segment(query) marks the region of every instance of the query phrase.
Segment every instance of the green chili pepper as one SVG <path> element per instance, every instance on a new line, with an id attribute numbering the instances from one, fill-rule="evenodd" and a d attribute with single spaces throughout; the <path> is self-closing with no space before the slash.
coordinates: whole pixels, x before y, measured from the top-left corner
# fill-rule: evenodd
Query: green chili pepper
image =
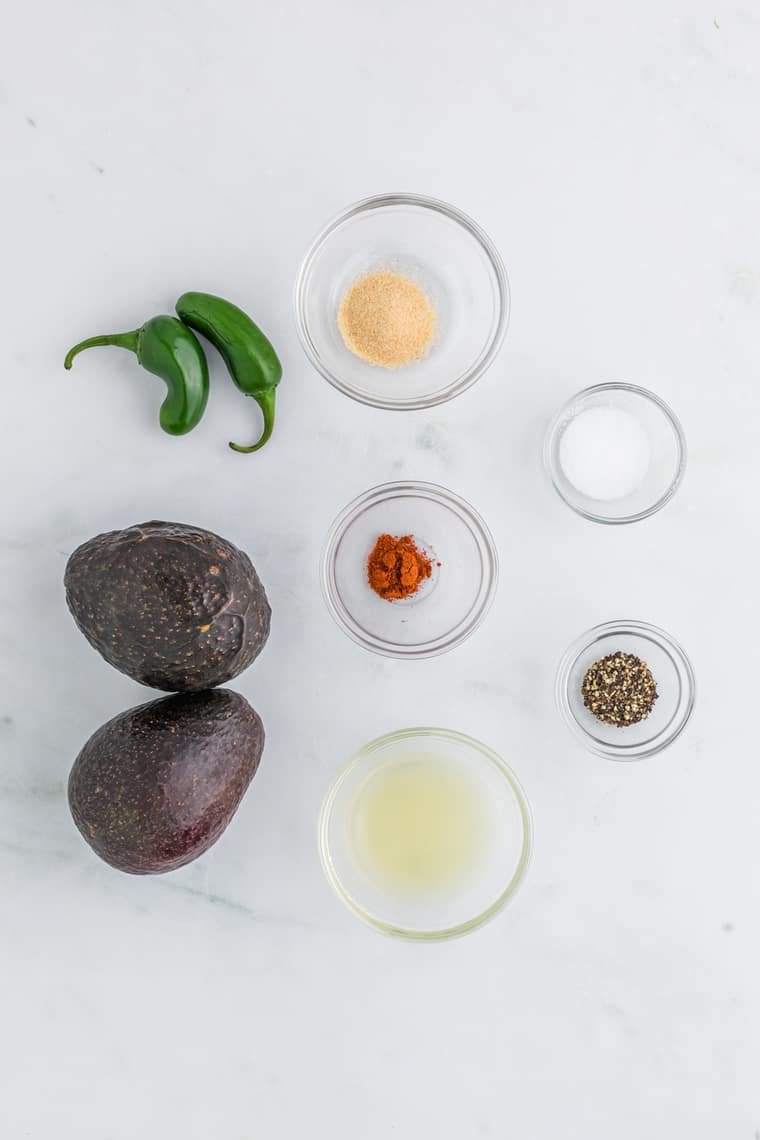
<path id="1" fill-rule="evenodd" d="M 250 453 L 263 447 L 270 437 L 274 426 L 276 388 L 282 376 L 282 366 L 271 343 L 250 317 L 235 305 L 219 297 L 199 292 L 187 292 L 178 299 L 175 309 L 182 321 L 208 338 L 221 354 L 235 384 L 242 392 L 256 400 L 262 412 L 264 423 L 262 434 L 256 444 L 247 447 L 230 442 L 231 449 L 243 453 Z"/>
<path id="2" fill-rule="evenodd" d="M 65 368 L 70 369 L 75 356 L 82 351 L 95 346 L 113 345 L 125 348 L 135 353 L 141 366 L 165 381 L 168 393 L 160 409 L 160 423 L 163 430 L 172 435 L 180 435 L 191 431 L 201 419 L 206 406 L 209 390 L 208 367 L 203 349 L 193 332 L 174 316 L 160 315 L 149 320 L 139 329 L 124 333 L 96 336 L 83 341 L 73 347 L 65 357 Z"/>

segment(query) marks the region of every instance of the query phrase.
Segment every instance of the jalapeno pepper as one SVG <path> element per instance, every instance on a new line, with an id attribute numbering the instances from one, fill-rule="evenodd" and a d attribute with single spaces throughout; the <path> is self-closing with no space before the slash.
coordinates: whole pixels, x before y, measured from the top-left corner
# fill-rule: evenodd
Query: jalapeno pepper
<path id="1" fill-rule="evenodd" d="M 226 300 L 206 293 L 188 292 L 180 297 L 176 304 L 177 313 L 184 323 L 206 336 L 221 354 L 236 386 L 245 394 L 252 397 L 260 407 L 263 417 L 263 431 L 257 442 L 249 447 L 230 442 L 229 446 L 235 451 L 249 453 L 260 449 L 270 438 L 274 425 L 276 388 L 282 376 L 282 367 L 273 346 L 264 334 L 245 312 Z"/>
<path id="2" fill-rule="evenodd" d="M 125 348 L 135 353 L 141 366 L 165 381 L 168 391 L 160 410 L 159 420 L 163 430 L 172 435 L 180 435 L 191 431 L 200 421 L 206 406 L 209 390 L 208 368 L 204 352 L 194 333 L 175 317 L 159 315 L 146 322 L 141 328 L 129 332 L 92 337 L 77 344 L 66 354 L 65 367 L 70 369 L 75 356 L 88 348 L 104 345 L 113 345 Z"/>

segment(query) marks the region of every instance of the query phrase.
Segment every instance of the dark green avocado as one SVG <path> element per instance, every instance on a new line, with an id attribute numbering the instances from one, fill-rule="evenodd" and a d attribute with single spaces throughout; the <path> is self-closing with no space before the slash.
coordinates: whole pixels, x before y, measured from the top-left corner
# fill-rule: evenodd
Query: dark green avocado
<path id="1" fill-rule="evenodd" d="M 182 692 L 206 689 L 229 681 L 249 666 L 262 649 L 269 635 L 271 610 L 263 586 L 247 554 L 212 532 L 182 524 L 153 521 L 96 536 L 73 552 L 65 569 L 66 600 L 77 624 L 86 638 L 112 666 L 139 682 L 160 690 Z"/>
<path id="2" fill-rule="evenodd" d="M 69 806 L 77 827 L 94 852 L 116 869 L 135 874 L 155 874 L 170 871 L 191 862 L 215 843 L 232 818 L 259 765 L 265 735 L 260 717 L 242 696 L 226 689 L 165 697 L 123 712 L 99 728 L 81 750 L 71 770 L 68 787 Z"/>

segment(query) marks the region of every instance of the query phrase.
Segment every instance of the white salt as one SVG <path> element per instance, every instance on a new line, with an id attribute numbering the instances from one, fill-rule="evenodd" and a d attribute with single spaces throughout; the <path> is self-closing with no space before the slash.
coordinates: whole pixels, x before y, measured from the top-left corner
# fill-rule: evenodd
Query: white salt
<path id="1" fill-rule="evenodd" d="M 596 406 L 582 411 L 566 425 L 561 437 L 559 447 L 559 461 L 564 474 L 577 490 L 587 497 L 602 501 L 609 501 L 623 498 L 634 492 L 642 483 L 650 463 L 650 445 L 645 430 L 635 416 L 619 408 Z"/>

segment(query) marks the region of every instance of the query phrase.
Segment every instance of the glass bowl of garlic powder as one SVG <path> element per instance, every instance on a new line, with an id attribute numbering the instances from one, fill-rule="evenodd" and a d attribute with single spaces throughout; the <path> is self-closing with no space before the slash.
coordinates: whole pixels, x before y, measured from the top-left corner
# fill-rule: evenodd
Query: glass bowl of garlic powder
<path id="1" fill-rule="evenodd" d="M 511 298 L 506 272 L 496 248 L 478 225 L 458 209 L 437 200 L 411 194 L 388 194 L 364 200 L 342 212 L 318 235 L 303 261 L 295 287 L 296 323 L 302 346 L 315 368 L 341 392 L 363 403 L 389 409 L 418 409 L 440 404 L 463 392 L 478 380 L 494 360 L 507 330 Z"/>
<path id="2" fill-rule="evenodd" d="M 544 461 L 553 486 L 565 503 L 584 518 L 600 523 L 621 524 L 638 521 L 651 516 L 672 499 L 681 483 L 686 466 L 686 440 L 678 418 L 663 400 L 646 389 L 619 381 L 611 381 L 588 388 L 578 393 L 562 407 L 552 422 L 545 438 Z"/>

